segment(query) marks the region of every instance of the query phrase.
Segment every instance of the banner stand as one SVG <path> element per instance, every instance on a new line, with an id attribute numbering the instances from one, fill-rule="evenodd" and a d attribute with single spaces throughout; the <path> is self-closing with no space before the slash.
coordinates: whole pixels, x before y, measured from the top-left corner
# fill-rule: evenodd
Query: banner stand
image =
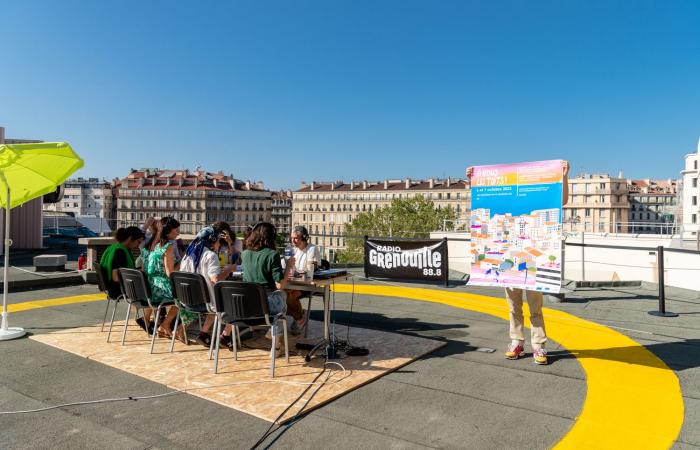
<path id="1" fill-rule="evenodd" d="M 365 254 L 364 261 L 364 275 L 365 279 L 369 279 L 368 274 L 368 259 Z M 364 242 L 363 249 L 366 249 L 369 236 L 365 234 L 364 238 Z"/>
<path id="2" fill-rule="evenodd" d="M 449 287 L 449 268 L 448 247 L 448 242 L 447 237 L 443 237 L 444 246 L 445 264 L 444 277 L 444 281 L 445 287 Z"/>

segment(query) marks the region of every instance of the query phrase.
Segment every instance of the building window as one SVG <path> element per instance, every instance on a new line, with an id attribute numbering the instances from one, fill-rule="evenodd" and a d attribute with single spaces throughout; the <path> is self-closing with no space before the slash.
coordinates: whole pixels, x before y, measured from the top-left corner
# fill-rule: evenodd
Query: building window
<path id="1" fill-rule="evenodd" d="M 698 179 L 697 178 L 693 178 L 692 181 L 692 187 L 697 187 L 698 183 Z"/>
<path id="2" fill-rule="evenodd" d="M 696 214 L 692 214 L 691 217 L 691 222 L 692 224 L 696 224 L 697 222 L 697 216 Z"/>
<path id="3" fill-rule="evenodd" d="M 590 217 L 591 215 L 591 209 L 587 208 L 585 208 L 585 217 Z"/>
<path id="4" fill-rule="evenodd" d="M 692 205 L 695 206 L 697 205 L 697 196 L 692 196 Z"/>

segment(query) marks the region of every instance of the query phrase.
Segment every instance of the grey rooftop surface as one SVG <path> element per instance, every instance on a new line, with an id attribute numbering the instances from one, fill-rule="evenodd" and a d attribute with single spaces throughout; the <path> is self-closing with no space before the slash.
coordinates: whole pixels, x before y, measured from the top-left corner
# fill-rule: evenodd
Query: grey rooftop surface
<path id="1" fill-rule="evenodd" d="M 283 427 L 271 435 L 260 448 L 323 448 L 346 449 L 369 448 L 551 448 L 569 431 L 580 411 L 586 394 L 586 377 L 577 360 L 555 342 L 548 343 L 552 364 L 537 367 L 530 358 L 516 361 L 504 360 L 502 353 L 508 342 L 507 321 L 463 309 L 393 297 L 336 293 L 336 334 L 344 339 L 350 319 L 354 327 L 368 327 L 447 341 L 447 346 L 344 396 Z M 33 414 L 0 415 L 1 448 L 103 448 L 107 449 L 188 448 L 251 448 L 271 423 L 185 393 L 153 399 L 72 406 Z M 629 288 L 578 290 L 569 296 L 570 301 L 545 305 L 616 329 L 647 347 L 673 369 L 680 381 L 685 405 L 685 422 L 674 448 L 700 448 L 700 302 L 697 293 L 667 288 L 667 309 L 681 314 L 676 318 L 658 318 L 646 313 L 657 307 L 654 286 Z M 165 386 L 25 338 L 0 343 L 0 411 L 25 410 L 78 401 L 162 394 L 171 391 Z M 23 327 L 35 334 L 99 323 L 104 312 L 104 301 L 41 308 L 11 314 L 11 325 Z M 94 285 L 67 287 L 11 293 L 10 303 L 96 293 Z M 455 285 L 448 288 L 415 284 L 400 285 L 502 297 L 502 290 Z M 379 282 L 356 278 L 356 283 L 385 285 Z M 319 301 L 311 316 L 320 321 Z M 123 305 L 117 315 L 124 317 Z"/>

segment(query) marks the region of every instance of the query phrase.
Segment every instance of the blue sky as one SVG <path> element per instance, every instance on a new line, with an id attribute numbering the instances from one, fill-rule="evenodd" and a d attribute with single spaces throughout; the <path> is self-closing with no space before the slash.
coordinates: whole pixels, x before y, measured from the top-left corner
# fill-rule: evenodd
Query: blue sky
<path id="1" fill-rule="evenodd" d="M 297 188 L 302 180 L 462 177 L 466 166 L 561 158 L 570 160 L 573 174 L 584 171 L 657 178 L 678 177 L 684 154 L 695 151 L 700 131 L 700 1 L 590 1 L 490 2 L 460 1 L 223 1 L 219 2 L 129 1 L 55 1 L 3 0 L 0 33 L 0 122 L 9 137 L 68 141 L 87 162 L 79 176 L 124 177 L 131 167 L 207 168 L 266 182 L 267 186 Z"/>

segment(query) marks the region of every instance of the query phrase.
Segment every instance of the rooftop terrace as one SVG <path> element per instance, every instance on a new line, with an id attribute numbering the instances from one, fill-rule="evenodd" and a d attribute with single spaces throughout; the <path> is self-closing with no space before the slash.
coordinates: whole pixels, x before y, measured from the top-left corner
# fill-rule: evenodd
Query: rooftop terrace
<path id="1" fill-rule="evenodd" d="M 667 287 L 667 307 L 680 315 L 675 318 L 653 317 L 646 313 L 657 305 L 655 287 L 575 290 L 564 303 L 546 304 L 551 365 L 537 367 L 530 358 L 510 362 L 501 355 L 507 340 L 506 306 L 501 291 L 454 284 L 448 288 L 412 283 L 390 283 L 362 279 L 358 272 L 354 282 L 335 286 L 336 333 L 345 338 L 349 321 L 354 329 L 373 329 L 445 342 L 443 347 L 280 427 L 265 439 L 263 447 L 288 448 L 549 448 L 557 444 L 564 448 L 694 448 L 700 445 L 700 299 L 697 292 Z M 139 400 L 67 406 L 36 413 L 1 416 L 3 448 L 211 448 L 218 447 L 251 448 L 270 426 L 270 422 L 186 393 Z M 172 388 L 39 342 L 40 335 L 101 323 L 105 305 L 92 285 L 17 292 L 10 296 L 13 325 L 23 326 L 35 336 L 0 344 L 0 411 L 35 409 L 79 401 L 167 394 Z M 321 320 L 321 311 L 314 308 L 311 319 Z"/>

